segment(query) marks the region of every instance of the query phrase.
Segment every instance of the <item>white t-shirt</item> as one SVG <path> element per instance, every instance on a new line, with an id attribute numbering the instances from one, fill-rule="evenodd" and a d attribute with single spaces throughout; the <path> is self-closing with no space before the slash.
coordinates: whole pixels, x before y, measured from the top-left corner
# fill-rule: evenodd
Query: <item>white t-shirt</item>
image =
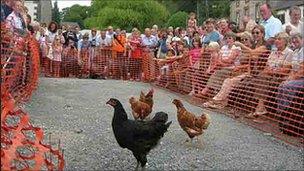
<path id="1" fill-rule="evenodd" d="M 296 26 L 292 25 L 291 22 L 285 23 L 283 26 L 283 31 L 285 31 L 287 26 L 289 26 L 287 25 L 291 26 L 291 30 L 290 35 L 293 35 L 297 33 L 301 33 L 303 36 L 303 28 L 304 30 L 303 26 L 303 22 L 299 21 L 299 24 Z"/>

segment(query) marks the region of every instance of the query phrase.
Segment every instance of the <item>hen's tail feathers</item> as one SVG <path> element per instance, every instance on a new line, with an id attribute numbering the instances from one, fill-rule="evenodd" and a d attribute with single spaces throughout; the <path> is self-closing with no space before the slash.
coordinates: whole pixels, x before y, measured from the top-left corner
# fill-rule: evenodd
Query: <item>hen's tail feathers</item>
<path id="1" fill-rule="evenodd" d="M 209 114 L 205 113 L 206 114 L 202 114 L 201 117 L 202 118 L 206 121 L 205 122 L 203 126 L 203 129 L 207 129 L 211 121 L 211 118 Z"/>
<path id="2" fill-rule="evenodd" d="M 152 117 L 152 121 L 157 122 L 166 123 L 168 120 L 168 114 L 164 112 L 157 112 L 153 118 Z"/>

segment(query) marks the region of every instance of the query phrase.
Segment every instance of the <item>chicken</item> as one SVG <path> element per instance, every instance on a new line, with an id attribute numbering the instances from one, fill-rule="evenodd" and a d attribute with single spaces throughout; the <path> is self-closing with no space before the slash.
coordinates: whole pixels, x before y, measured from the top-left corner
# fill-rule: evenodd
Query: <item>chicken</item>
<path id="1" fill-rule="evenodd" d="M 198 117 L 196 116 L 192 113 L 186 110 L 181 101 L 177 99 L 174 99 L 172 103 L 176 105 L 177 109 L 177 115 L 178 121 L 181 127 L 188 135 L 191 141 L 191 143 L 193 138 L 203 134 L 204 130 L 206 130 L 208 127 L 210 123 L 210 116 L 207 114 L 202 114 L 202 115 Z"/>
<path id="2" fill-rule="evenodd" d="M 152 110 L 154 102 L 153 101 L 153 97 L 154 89 L 152 88 L 146 95 L 141 91 L 140 97 L 139 101 L 143 102 L 149 105 L 151 108 Z"/>
<path id="3" fill-rule="evenodd" d="M 140 164 L 143 169 L 147 162 L 147 156 L 151 149 L 157 146 L 158 142 L 164 135 L 167 131 L 172 121 L 168 122 L 168 114 L 161 112 L 157 112 L 153 118 L 149 121 L 143 121 L 129 120 L 126 112 L 119 100 L 112 98 L 106 103 L 110 105 L 114 108 L 114 115 L 112 121 L 112 126 L 115 137 L 120 147 L 129 149 L 137 160 L 136 170 Z"/>
<path id="4" fill-rule="evenodd" d="M 142 120 L 146 118 L 152 111 L 152 108 L 147 104 L 138 100 L 134 97 L 131 97 L 129 100 L 129 102 L 131 106 L 133 116 L 135 120 L 141 119 Z"/>

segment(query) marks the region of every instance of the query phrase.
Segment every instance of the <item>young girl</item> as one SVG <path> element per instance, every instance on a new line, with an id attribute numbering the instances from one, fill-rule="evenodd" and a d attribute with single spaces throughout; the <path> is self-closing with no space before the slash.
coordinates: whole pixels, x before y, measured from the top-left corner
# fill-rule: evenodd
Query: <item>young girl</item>
<path id="1" fill-rule="evenodd" d="M 191 12 L 189 17 L 187 25 L 195 30 L 197 29 L 197 25 L 196 14 L 193 12 Z"/>
<path id="2" fill-rule="evenodd" d="M 62 59 L 61 60 L 62 50 L 63 50 L 60 36 L 56 35 L 54 39 L 54 41 L 52 45 L 53 54 L 52 65 L 52 76 L 56 77 L 60 77 L 60 66 Z"/>
<path id="3" fill-rule="evenodd" d="M 194 39 L 192 43 L 193 48 L 191 49 L 189 53 L 190 55 L 191 67 L 191 71 L 190 69 L 189 75 L 191 75 L 192 79 L 192 89 L 189 95 L 191 95 L 195 94 L 195 90 L 197 89 L 198 85 L 196 78 L 199 73 L 198 74 L 200 63 L 200 61 L 199 63 L 202 54 L 201 53 L 201 44 L 199 39 Z"/>
<path id="4" fill-rule="evenodd" d="M 157 62 L 160 67 L 160 74 L 161 74 L 158 78 L 158 80 L 159 82 L 164 79 L 165 79 L 165 84 L 167 81 L 167 77 L 169 72 L 170 62 L 170 61 L 176 57 L 176 53 L 173 49 L 169 49 L 167 52 L 166 57 L 165 59 L 157 59 Z"/>

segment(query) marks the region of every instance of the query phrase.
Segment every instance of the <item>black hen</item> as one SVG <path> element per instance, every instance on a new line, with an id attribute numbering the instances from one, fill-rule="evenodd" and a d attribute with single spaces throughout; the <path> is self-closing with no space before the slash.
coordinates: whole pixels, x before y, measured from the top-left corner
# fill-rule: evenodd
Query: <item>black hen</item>
<path id="1" fill-rule="evenodd" d="M 166 123 L 168 120 L 168 114 L 163 112 L 159 112 L 155 114 L 154 118 L 149 121 L 141 121 L 129 120 L 125 111 L 122 105 L 119 100 L 112 98 L 106 103 L 114 107 L 114 115 L 112 121 L 112 126 L 115 137 L 118 143 L 122 148 L 126 148 L 132 151 L 134 156 L 137 160 L 137 168 L 140 163 L 143 168 L 146 164 L 147 160 L 146 156 L 152 148 L 153 149 L 158 143 L 158 142 L 167 130 L 170 125 L 173 121 Z"/>

